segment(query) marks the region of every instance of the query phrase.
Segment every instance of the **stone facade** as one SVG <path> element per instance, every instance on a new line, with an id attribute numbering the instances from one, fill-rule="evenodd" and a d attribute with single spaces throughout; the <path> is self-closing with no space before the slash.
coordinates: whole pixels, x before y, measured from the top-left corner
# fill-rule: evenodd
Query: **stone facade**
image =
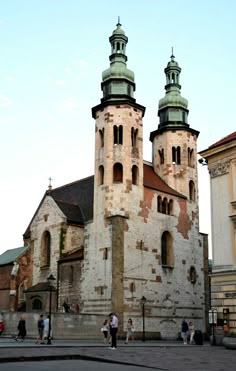
<path id="1" fill-rule="evenodd" d="M 224 326 L 225 332 L 236 332 L 236 288 L 235 284 L 236 274 L 236 131 L 212 145 L 207 149 L 200 152 L 201 156 L 207 161 L 210 177 L 211 203 L 212 233 L 212 263 L 211 286 L 211 307 L 217 309 L 218 315 L 218 325 Z"/>
<path id="2" fill-rule="evenodd" d="M 66 308 L 84 315 L 104 317 L 114 310 L 119 318 L 120 335 L 125 331 L 127 319 L 132 317 L 137 332 L 141 333 L 143 324 L 142 309 L 140 300 L 143 296 L 147 299 L 144 310 L 146 325 L 146 331 L 149 336 L 168 338 L 176 338 L 182 318 L 194 320 L 195 328 L 205 331 L 206 269 L 207 237 L 199 233 L 198 186 L 196 154 L 198 132 L 190 128 L 186 121 L 188 112 L 186 100 L 180 96 L 180 87 L 173 77 L 167 84 L 168 99 L 160 105 L 161 126 L 149 136 L 153 146 L 153 163 L 143 161 L 143 117 L 146 109 L 136 102 L 132 94 L 135 89 L 134 74 L 126 66 L 125 46 L 128 40 L 119 24 L 110 39 L 112 46 L 111 64 L 108 70 L 104 71 L 102 84 L 103 96 L 99 105 L 92 108 L 92 114 L 95 121 L 95 163 L 94 176 L 56 189 L 50 189 L 45 195 L 24 235 L 25 240 L 31 243 L 34 248 L 33 284 L 37 286 L 38 282 L 44 282 L 51 271 L 56 279 L 58 311 L 62 311 Z M 181 73 L 173 57 L 168 65 L 172 75 Z M 168 114 L 177 109 L 177 114 Z"/>

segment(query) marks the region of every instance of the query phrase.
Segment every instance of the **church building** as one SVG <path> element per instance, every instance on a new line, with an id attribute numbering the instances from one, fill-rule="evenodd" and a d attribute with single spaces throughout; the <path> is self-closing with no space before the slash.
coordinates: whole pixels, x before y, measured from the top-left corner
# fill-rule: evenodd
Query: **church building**
<path id="1" fill-rule="evenodd" d="M 137 330 L 142 330 L 142 305 L 145 309 L 145 324 L 147 334 L 160 333 L 162 337 L 174 337 L 178 332 L 182 317 L 193 320 L 196 328 L 205 331 L 205 306 L 207 254 L 208 247 L 207 236 L 199 232 L 198 180 L 197 165 L 197 140 L 199 132 L 188 125 L 188 101 L 181 96 L 180 74 L 182 70 L 172 54 L 164 71 L 166 79 L 165 96 L 160 100 L 158 109 L 159 123 L 150 134 L 150 140 L 152 144 L 152 162 L 143 161 L 143 118 L 145 114 L 145 107 L 135 101 L 134 94 L 136 88 L 134 72 L 127 68 L 126 48 L 128 39 L 119 22 L 109 39 L 111 47 L 110 66 L 102 74 L 102 97 L 100 103 L 92 109 L 92 116 L 95 121 L 95 160 L 94 175 L 54 189 L 49 187 L 24 234 L 25 245 L 33 245 L 33 285 L 30 289 L 29 308 L 35 309 L 33 290 L 47 280 L 47 276 L 52 272 L 56 279 L 57 299 L 57 311 L 70 311 L 74 313 L 108 314 L 113 311 L 117 313 L 119 320 L 119 327 L 124 329 L 128 318 L 134 319 Z M 39 304 L 40 292 L 37 296 L 37 307 Z"/>

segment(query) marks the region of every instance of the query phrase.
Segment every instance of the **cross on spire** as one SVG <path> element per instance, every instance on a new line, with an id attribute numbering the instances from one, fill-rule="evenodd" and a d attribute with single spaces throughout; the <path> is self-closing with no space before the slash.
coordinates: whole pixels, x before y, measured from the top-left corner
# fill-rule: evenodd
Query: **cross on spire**
<path id="1" fill-rule="evenodd" d="M 120 20 L 120 16 L 118 16 L 118 21 L 117 26 L 120 25 L 121 26 Z"/>
<path id="2" fill-rule="evenodd" d="M 54 180 L 50 177 L 48 178 L 49 182 L 48 189 L 51 190 L 52 188 L 52 180 Z"/>

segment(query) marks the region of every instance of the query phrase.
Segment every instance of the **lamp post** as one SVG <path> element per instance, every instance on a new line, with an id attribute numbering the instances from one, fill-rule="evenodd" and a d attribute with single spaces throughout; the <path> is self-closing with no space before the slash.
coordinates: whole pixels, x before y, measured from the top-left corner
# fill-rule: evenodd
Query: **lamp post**
<path id="1" fill-rule="evenodd" d="M 215 325 L 217 324 L 217 309 L 210 309 L 209 312 L 209 323 L 211 324 L 212 328 L 212 345 L 214 345 L 215 347 L 216 343 L 215 329 Z"/>
<path id="2" fill-rule="evenodd" d="M 140 303 L 142 307 L 142 314 L 143 326 L 142 337 L 142 341 L 145 341 L 145 304 L 147 300 L 143 295 L 140 301 Z"/>
<path id="3" fill-rule="evenodd" d="M 48 331 L 47 344 L 50 345 L 51 345 L 51 320 L 52 300 L 52 290 L 53 282 L 55 279 L 55 278 L 51 272 L 47 278 L 47 279 L 49 286 L 49 318 L 49 326 Z"/>

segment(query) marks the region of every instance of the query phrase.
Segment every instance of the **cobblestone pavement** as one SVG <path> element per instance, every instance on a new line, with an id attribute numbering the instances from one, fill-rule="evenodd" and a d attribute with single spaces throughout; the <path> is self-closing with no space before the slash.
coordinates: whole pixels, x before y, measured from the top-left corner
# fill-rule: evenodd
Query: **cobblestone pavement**
<path id="1" fill-rule="evenodd" d="M 188 345 L 184 345 L 178 342 L 148 342 L 143 343 L 138 341 L 133 344 L 126 345 L 118 342 L 118 348 L 114 350 L 109 349 L 108 346 L 102 345 L 98 342 L 80 341 L 70 341 L 54 340 L 51 345 L 36 345 L 33 340 L 26 340 L 24 343 L 16 342 L 12 339 L 0 339 L 0 362 L 55 359 L 85 359 L 143 366 L 158 370 L 173 371 L 201 371 L 221 371 L 235 368 L 236 362 L 236 350 L 228 350 L 221 346 L 211 346 L 207 343 L 202 346 Z"/>

